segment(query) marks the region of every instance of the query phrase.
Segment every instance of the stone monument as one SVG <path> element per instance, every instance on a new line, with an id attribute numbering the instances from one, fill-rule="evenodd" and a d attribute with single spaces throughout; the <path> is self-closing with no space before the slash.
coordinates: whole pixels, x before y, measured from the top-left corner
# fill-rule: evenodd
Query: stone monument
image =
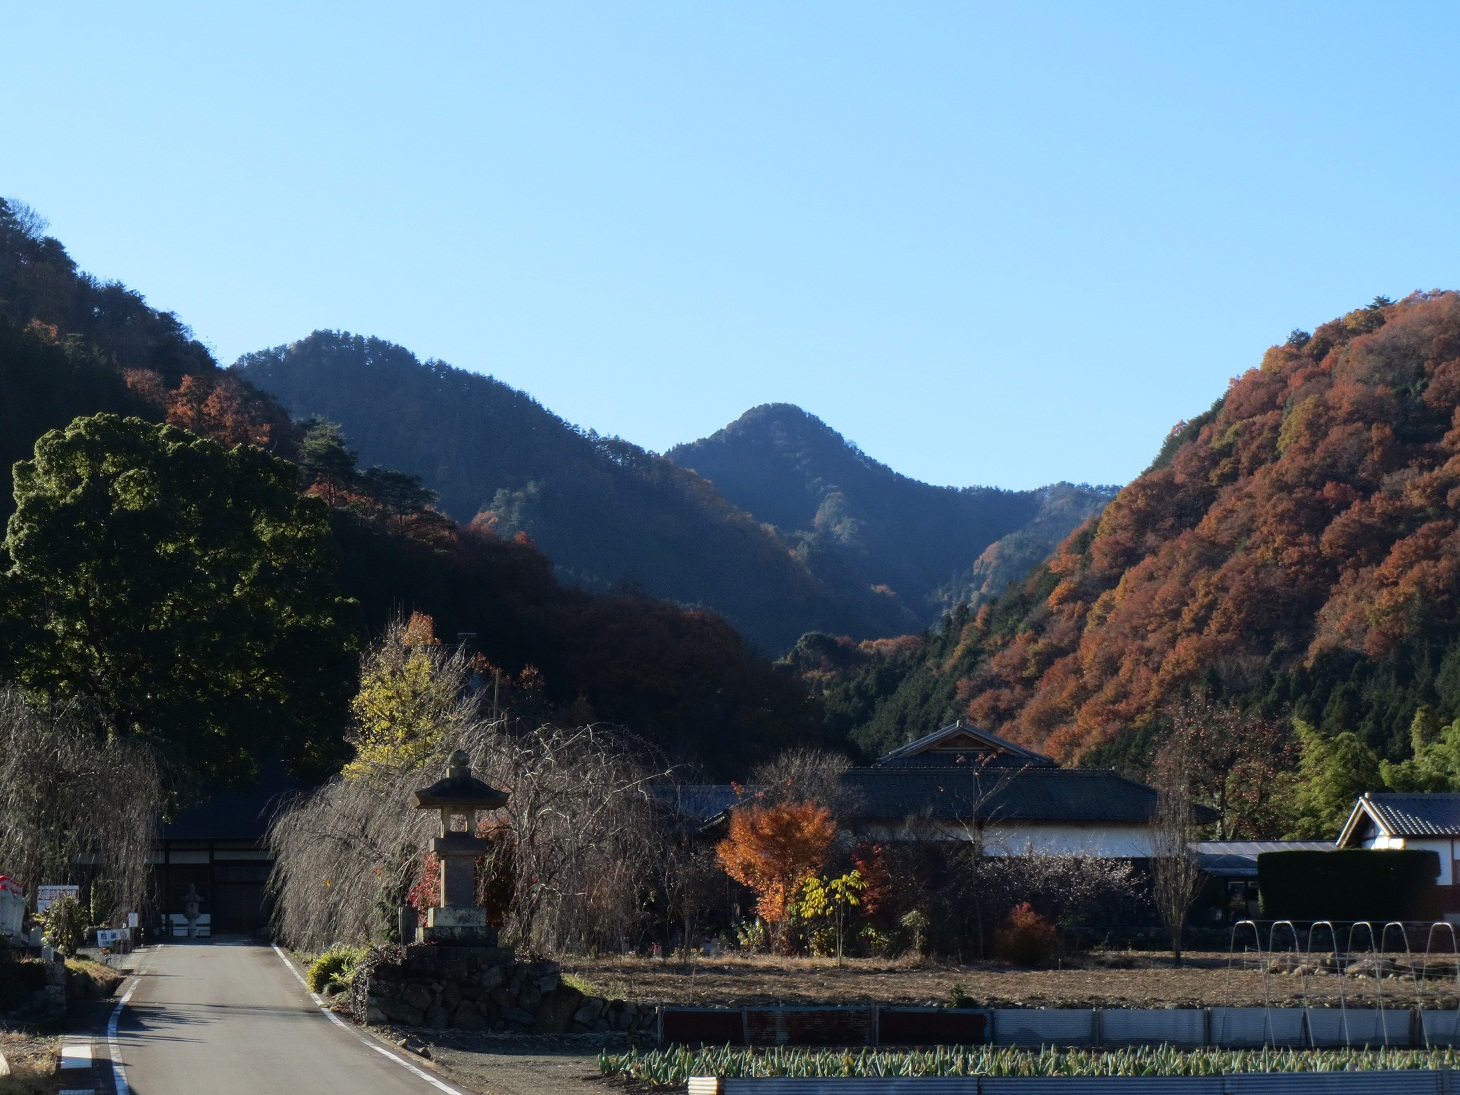
<path id="1" fill-rule="evenodd" d="M 190 883 L 187 892 L 183 895 L 184 911 L 183 915 L 186 923 L 186 938 L 197 938 L 197 922 L 200 917 L 200 905 L 203 899 L 197 891 L 194 883 Z"/>
<path id="2" fill-rule="evenodd" d="M 351 989 L 354 1014 L 368 1023 L 455 1030 L 548 1033 L 621 1031 L 646 1033 L 657 1025 L 655 1010 L 629 1002 L 588 996 L 563 980 L 557 963 L 549 961 L 519 962 L 511 948 L 496 946 L 496 933 L 487 929 L 487 910 L 477 903 L 475 861 L 489 851 L 488 842 L 476 836 L 476 813 L 505 806 L 509 796 L 473 777 L 467 752 L 452 754 L 446 778 L 413 794 L 411 803 L 418 809 L 440 811 L 440 834 L 429 847 L 441 862 L 439 905 L 426 911 L 422 943 L 407 942 L 398 955 L 367 967 L 365 976 L 356 978 Z"/>
<path id="3" fill-rule="evenodd" d="M 425 943 L 496 946 L 495 932 L 488 932 L 486 910 L 476 902 L 475 862 L 489 851 L 487 842 L 476 835 L 476 812 L 504 807 L 509 797 L 473 776 L 468 753 L 458 750 L 450 757 L 447 778 L 413 793 L 412 804 L 416 809 L 440 811 L 440 835 L 432 840 L 430 848 L 440 862 L 439 906 L 427 910 L 423 936 Z"/>

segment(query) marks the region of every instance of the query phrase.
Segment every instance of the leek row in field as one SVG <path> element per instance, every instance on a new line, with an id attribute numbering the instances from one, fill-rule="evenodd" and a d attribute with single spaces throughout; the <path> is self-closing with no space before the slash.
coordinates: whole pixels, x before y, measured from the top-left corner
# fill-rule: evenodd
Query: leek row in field
<path id="1" fill-rule="evenodd" d="M 1268 1048 L 1246 1050 L 1205 1048 L 1187 1049 L 1164 1045 L 1105 1050 L 1043 1048 L 1039 1051 L 1009 1047 L 941 1047 L 925 1050 L 835 1050 L 774 1047 L 765 1049 L 672 1047 L 654 1051 L 600 1052 L 601 1074 L 653 1086 L 683 1086 L 691 1076 L 716 1076 L 730 1078 L 775 1077 L 925 1077 L 981 1075 L 992 1077 L 1154 1076 L 1200 1076 L 1236 1073 L 1378 1070 L 1383 1069 L 1450 1069 L 1460 1066 L 1460 1053 L 1453 1049 L 1347 1049 L 1319 1050 Z"/>

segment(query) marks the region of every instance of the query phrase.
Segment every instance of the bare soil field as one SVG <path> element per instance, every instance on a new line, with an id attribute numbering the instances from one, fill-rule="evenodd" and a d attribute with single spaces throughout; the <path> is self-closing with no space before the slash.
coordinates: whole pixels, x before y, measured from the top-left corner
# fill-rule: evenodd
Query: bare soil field
<path id="1" fill-rule="evenodd" d="M 598 1054 L 605 1046 L 620 1052 L 631 1043 L 622 1035 L 499 1035 L 456 1032 L 430 1032 L 429 1049 L 431 1060 L 462 1085 L 490 1095 L 588 1095 L 604 1091 L 604 1082 L 599 1069 Z"/>
<path id="2" fill-rule="evenodd" d="M 952 1004 L 956 990 L 967 1006 L 1012 1007 L 1122 1007 L 1299 1006 L 1305 1001 L 1316 1006 L 1373 1006 L 1382 994 L 1385 1006 L 1455 1007 L 1460 1001 L 1455 969 L 1431 967 L 1429 977 L 1416 979 L 1404 969 L 1387 976 L 1342 976 L 1318 970 L 1302 973 L 1231 968 L 1226 953 L 1189 952 L 1182 967 L 1173 969 L 1169 954 L 1123 953 L 1088 957 L 1058 969 L 1026 970 L 991 962 L 962 965 L 880 959 L 848 959 L 840 970 L 833 960 L 758 956 L 702 958 L 691 965 L 649 958 L 617 957 L 563 960 L 563 970 L 583 979 L 604 995 L 653 1004 L 708 1006 L 839 1003 Z"/>

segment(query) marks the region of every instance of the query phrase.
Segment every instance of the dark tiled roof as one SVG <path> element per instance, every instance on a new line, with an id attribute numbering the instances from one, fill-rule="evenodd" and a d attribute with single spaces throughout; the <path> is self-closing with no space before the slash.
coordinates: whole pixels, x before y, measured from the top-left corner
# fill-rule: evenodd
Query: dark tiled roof
<path id="1" fill-rule="evenodd" d="M 675 815 L 689 821 L 702 824 L 716 817 L 737 803 L 745 793 L 753 795 L 758 787 L 742 787 L 739 792 L 729 785 L 664 784 L 655 784 L 650 791 L 651 797 Z"/>
<path id="2" fill-rule="evenodd" d="M 1363 800 L 1369 812 L 1389 835 L 1399 837 L 1445 837 L 1460 836 L 1460 793 L 1384 793 L 1366 795 Z"/>
<path id="3" fill-rule="evenodd" d="M 841 778 L 850 804 L 842 820 L 849 822 L 898 823 L 910 818 L 925 818 L 932 821 L 1010 821 L 1111 824 L 1145 824 L 1155 808 L 1155 790 L 1106 770 L 1031 767 L 1019 769 L 896 767 L 851 769 Z M 738 792 L 729 785 L 661 785 L 653 789 L 655 799 L 684 820 L 706 824 L 754 793 L 757 787 L 741 787 Z M 1198 806 L 1199 821 L 1216 821 L 1216 812 Z"/>
<path id="4" fill-rule="evenodd" d="M 890 820 L 926 816 L 933 820 L 968 819 L 976 806 L 976 820 L 1146 823 L 1155 807 L 1156 791 L 1110 771 L 1032 767 L 1019 770 L 976 773 L 967 769 L 902 768 L 855 769 L 847 773 L 843 783 L 859 797 L 858 816 L 865 820 Z"/>
<path id="5" fill-rule="evenodd" d="M 308 785 L 287 775 L 280 764 L 266 763 L 254 789 L 250 791 L 227 791 L 216 794 L 182 811 L 170 822 L 160 825 L 158 835 L 160 840 L 213 841 L 255 841 L 262 840 L 274 815 L 293 794 L 309 789 Z"/>
<path id="6" fill-rule="evenodd" d="M 1026 749 L 989 732 L 967 725 L 960 720 L 906 744 L 880 757 L 876 763 L 877 767 L 947 767 L 960 766 L 978 760 L 986 767 L 1056 767 L 1055 762 L 1045 755 Z M 962 738 L 970 739 L 976 744 L 964 751 L 947 744 Z"/>

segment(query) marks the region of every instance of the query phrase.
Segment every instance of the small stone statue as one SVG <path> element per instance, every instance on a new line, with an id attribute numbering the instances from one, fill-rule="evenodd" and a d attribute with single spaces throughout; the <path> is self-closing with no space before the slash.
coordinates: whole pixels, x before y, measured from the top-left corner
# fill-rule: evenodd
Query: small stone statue
<path id="1" fill-rule="evenodd" d="M 184 912 L 184 918 L 187 923 L 187 937 L 193 939 L 196 935 L 196 922 L 199 917 L 200 904 L 204 900 L 201 895 L 197 893 L 195 884 L 190 883 L 187 893 L 183 894 Z"/>

